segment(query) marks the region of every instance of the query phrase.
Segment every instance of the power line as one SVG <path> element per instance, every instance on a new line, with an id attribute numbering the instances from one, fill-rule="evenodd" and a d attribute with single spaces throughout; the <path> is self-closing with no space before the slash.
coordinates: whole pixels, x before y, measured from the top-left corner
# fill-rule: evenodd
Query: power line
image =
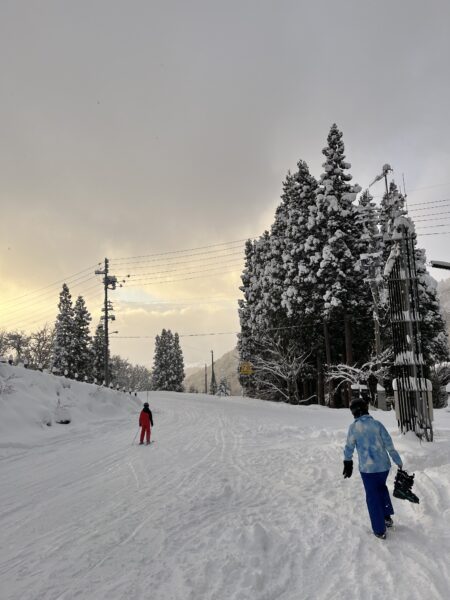
<path id="1" fill-rule="evenodd" d="M 37 293 L 47 289 L 56 285 L 61 285 L 68 282 L 79 275 L 93 269 L 97 264 L 89 267 L 64 279 L 58 281 L 43 287 L 26 293 L 22 295 L 15 298 L 10 299 L 4 302 L 1 306 L 11 303 L 16 303 L 21 300 L 21 299 Z"/>
<path id="2" fill-rule="evenodd" d="M 124 268 L 131 264 L 134 269 L 148 268 L 147 267 L 150 263 L 163 264 L 178 264 L 169 261 L 174 261 L 180 258 L 199 257 L 199 261 L 202 257 L 209 256 L 216 258 L 227 255 L 223 253 L 229 250 L 234 250 L 239 249 L 242 253 L 242 244 L 240 244 L 206 252 L 199 252 L 187 254 L 183 254 L 182 256 L 171 256 L 160 258 L 123 262 L 117 262 L 112 259 L 110 264 L 114 264 L 117 268 Z M 144 265 L 142 266 L 133 266 L 135 265 Z"/>
<path id="3" fill-rule="evenodd" d="M 450 211 L 444 211 L 446 212 L 434 213 L 428 213 L 424 215 L 420 215 L 419 218 L 411 217 L 414 222 L 419 222 L 427 220 L 438 220 L 433 218 L 429 219 L 424 217 L 433 217 L 445 215 L 450 215 Z"/>
<path id="4" fill-rule="evenodd" d="M 411 203 L 407 203 L 409 207 L 414 206 L 419 206 L 428 205 L 445 203 L 450 201 L 449 199 L 443 199 L 439 200 L 434 200 Z"/>
<path id="5" fill-rule="evenodd" d="M 8 317 L 22 311 L 27 310 L 28 306 L 35 305 L 39 297 L 41 303 L 43 298 L 47 297 L 50 294 L 56 294 L 55 290 L 45 293 L 23 303 L 19 306 L 8 310 L 2 313 L 2 318 L 6 318 L 8 321 Z M 79 282 L 75 285 L 81 285 L 95 278 L 94 276 L 87 278 Z M 84 294 L 91 290 L 98 287 L 96 286 L 92 286 L 83 291 Z M 29 314 L 33 314 L 32 310 Z"/>
<path id="6" fill-rule="evenodd" d="M 446 223 L 442 224 L 437 224 L 425 226 L 420 225 L 420 228 L 423 229 L 432 228 L 445 227 L 450 225 L 450 223 Z"/>
<path id="7" fill-rule="evenodd" d="M 241 239 L 232 241 L 209 245 L 197 247 L 188 248 L 183 250 L 170 251 L 161 253 L 156 253 L 145 255 L 127 257 L 123 257 L 112 259 L 111 258 L 111 262 L 117 263 L 118 262 L 122 262 L 127 260 L 131 260 L 144 258 L 164 256 L 189 252 L 194 250 L 198 250 L 223 246 L 245 242 L 248 238 L 243 238 Z"/>
<path id="8" fill-rule="evenodd" d="M 214 262 L 219 266 L 227 263 L 221 263 L 216 259 L 226 258 L 230 256 L 236 256 L 240 255 L 244 260 L 244 258 L 241 251 L 237 252 L 231 253 L 208 259 L 203 258 L 193 261 L 182 261 L 170 264 L 169 266 L 178 265 L 191 265 L 194 267 L 196 262 L 200 262 L 203 264 Z M 152 271 L 147 273 L 131 274 L 126 275 L 122 274 L 116 276 L 121 277 L 127 277 L 134 278 L 140 276 L 154 275 L 162 273 L 166 273 L 178 271 L 181 269 L 179 267 L 174 269 L 168 269 L 161 271 Z"/>
<path id="9" fill-rule="evenodd" d="M 417 235 L 425 236 L 436 235 L 445 235 L 450 234 L 450 231 L 447 231 L 443 232 L 439 232 L 425 233 L 421 233 L 419 231 Z"/>
<path id="10" fill-rule="evenodd" d="M 264 332 L 271 331 L 276 331 L 298 329 L 318 328 L 323 323 L 302 323 L 302 324 L 286 326 L 283 327 L 269 328 L 264 329 Z M 233 331 L 231 332 L 209 332 L 199 333 L 179 334 L 179 337 L 197 337 L 221 335 L 239 335 L 242 331 Z M 115 336 L 114 339 L 154 339 L 155 336 Z M 351 319 L 351 323 L 373 322 L 373 316 L 368 316 L 366 317 L 360 317 L 356 319 Z M 335 323 L 344 324 L 343 320 L 334 319 L 327 321 L 328 324 Z"/>
<path id="11" fill-rule="evenodd" d="M 46 321 L 50 320 L 54 321 L 56 319 L 57 311 L 57 306 L 56 303 L 54 307 L 43 308 L 27 314 L 27 316 L 23 318 L 19 318 L 11 317 L 5 320 L 5 327 L 9 329 L 10 328 L 18 329 L 30 327 L 34 323 Z M 92 303 L 101 296 L 98 294 L 88 301 Z"/>
<path id="12" fill-rule="evenodd" d="M 178 279 L 174 279 L 164 280 L 164 278 L 156 279 L 145 280 L 140 283 L 132 283 L 126 286 L 127 288 L 132 287 L 141 287 L 141 286 L 158 284 L 173 283 L 195 279 L 202 278 L 205 276 L 203 275 L 200 275 L 192 277 Z M 214 273 L 216 266 L 215 268 L 202 271 L 194 271 L 191 273 L 200 273 L 213 272 L 212 274 L 216 274 L 220 275 L 233 273 L 237 272 L 235 270 L 229 271 L 219 271 L 218 273 Z M 241 266 L 241 263 L 237 264 L 236 263 L 236 267 Z"/>
<path id="13" fill-rule="evenodd" d="M 115 300 L 116 303 L 120 305 L 132 305 L 134 304 L 138 306 L 194 306 L 207 304 L 222 303 L 233 303 L 238 301 L 238 299 L 232 298 L 213 298 L 206 298 L 202 301 L 197 302 L 193 302 L 190 300 L 174 302 L 159 301 L 151 302 L 130 301 L 124 300 Z"/>
<path id="14" fill-rule="evenodd" d="M 240 266 L 242 262 L 237 263 L 235 259 L 235 261 L 230 261 L 213 265 L 211 268 L 191 271 L 185 271 L 179 268 L 171 270 L 153 272 L 151 273 L 146 273 L 142 274 L 142 278 L 136 275 L 129 277 L 135 277 L 135 279 L 129 280 L 133 282 L 148 280 L 144 276 L 149 275 L 153 280 L 157 275 L 156 279 L 162 278 L 168 273 L 174 273 L 170 276 L 184 275 L 193 274 L 211 271 L 220 268 L 228 266 Z"/>
<path id="15" fill-rule="evenodd" d="M 418 212 L 428 211 L 430 208 L 430 206 L 425 206 L 427 207 L 419 208 L 414 208 L 412 209 L 412 213 L 415 214 Z M 447 207 L 445 206 L 449 204 L 450 204 L 450 200 L 448 201 L 443 202 L 445 203 L 436 203 L 439 204 L 443 204 L 443 207 L 442 205 L 438 206 L 431 206 L 431 209 L 439 209 Z"/>

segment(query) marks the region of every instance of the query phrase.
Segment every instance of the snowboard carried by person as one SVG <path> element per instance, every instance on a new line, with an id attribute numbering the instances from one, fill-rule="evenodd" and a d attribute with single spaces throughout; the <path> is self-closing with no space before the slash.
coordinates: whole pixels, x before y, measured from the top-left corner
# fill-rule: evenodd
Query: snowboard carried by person
<path id="1" fill-rule="evenodd" d="M 144 438 L 145 436 L 147 445 L 150 445 L 151 431 L 152 426 L 153 428 L 153 420 L 152 413 L 147 402 L 145 402 L 142 410 L 139 417 L 139 425 L 141 428 L 140 441 L 140 445 L 144 445 Z"/>
<path id="2" fill-rule="evenodd" d="M 386 539 L 386 528 L 393 525 L 392 516 L 394 512 L 386 482 L 391 465 L 389 456 L 397 466 L 402 469 L 402 461 L 393 444 L 391 437 L 382 423 L 374 419 L 369 415 L 367 403 L 362 399 L 357 398 L 351 402 L 350 409 L 355 420 L 349 427 L 346 444 L 344 450 L 344 467 L 343 474 L 345 479 L 351 477 L 353 470 L 353 454 L 355 446 L 358 454 L 359 468 L 366 494 L 366 501 L 373 532 L 375 536 L 382 539 Z"/>

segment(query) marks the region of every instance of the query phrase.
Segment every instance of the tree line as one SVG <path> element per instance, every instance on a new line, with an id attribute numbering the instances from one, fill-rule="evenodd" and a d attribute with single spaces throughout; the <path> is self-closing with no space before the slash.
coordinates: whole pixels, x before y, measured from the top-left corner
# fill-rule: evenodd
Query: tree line
<path id="1" fill-rule="evenodd" d="M 0 355 L 4 356 L 13 353 L 13 360 L 30 368 L 44 370 L 83 381 L 103 383 L 105 370 L 105 335 L 103 322 L 99 323 L 93 336 L 90 332 L 92 318 L 84 299 L 80 294 L 74 304 L 68 287 L 64 282 L 59 298 L 57 318 L 53 327 L 47 325 L 29 334 L 22 331 L 0 331 Z M 151 371 L 144 366 L 134 365 L 117 355 L 108 356 L 110 377 L 113 386 L 122 389 L 139 391 L 151 389 L 152 382 Z"/>
<path id="2" fill-rule="evenodd" d="M 241 361 L 252 363 L 252 373 L 239 378 L 247 395 L 272 400 L 296 403 L 318 401 L 338 406 L 348 401 L 343 387 L 335 384 L 339 379 L 339 364 L 351 365 L 358 369 L 363 383 L 372 373 L 387 386 L 392 378 L 392 338 L 389 314 L 389 298 L 383 282 L 383 269 L 394 243 L 396 219 L 407 214 L 404 197 L 392 180 L 378 208 L 370 193 L 351 183 L 350 165 L 345 159 L 342 133 L 334 123 L 330 130 L 324 151 L 324 171 L 318 181 L 310 172 L 306 161 L 300 160 L 294 173 L 288 172 L 272 226 L 257 239 L 246 241 L 245 266 L 241 277 L 243 297 L 239 302 L 240 333 L 238 337 L 238 348 Z M 422 341 L 425 362 L 429 369 L 449 357 L 447 332 L 439 304 L 436 286 L 426 270 L 425 250 L 416 247 L 415 254 L 420 300 Z M 379 323 L 379 335 L 375 336 L 374 319 Z"/>

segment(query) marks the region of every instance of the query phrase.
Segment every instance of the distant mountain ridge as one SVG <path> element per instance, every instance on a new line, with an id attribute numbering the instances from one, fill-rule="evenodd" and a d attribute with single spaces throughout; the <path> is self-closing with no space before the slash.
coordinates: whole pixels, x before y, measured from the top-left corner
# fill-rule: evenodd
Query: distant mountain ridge
<path id="1" fill-rule="evenodd" d="M 214 362 L 214 368 L 217 385 L 219 384 L 221 377 L 226 376 L 231 391 L 231 395 L 238 396 L 242 394 L 241 387 L 238 378 L 238 371 L 239 359 L 237 347 L 225 354 Z M 190 388 L 194 388 L 200 393 L 204 393 L 205 389 L 205 369 L 202 367 L 192 373 L 190 368 L 190 372 L 185 378 L 184 383 L 185 391 L 189 392 Z M 208 393 L 210 392 L 211 372 L 211 363 L 207 367 L 207 379 Z"/>

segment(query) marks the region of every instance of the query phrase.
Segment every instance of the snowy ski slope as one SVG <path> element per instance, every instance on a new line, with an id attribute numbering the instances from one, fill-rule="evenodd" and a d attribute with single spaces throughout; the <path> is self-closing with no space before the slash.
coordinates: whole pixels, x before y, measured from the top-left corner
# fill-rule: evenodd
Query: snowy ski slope
<path id="1" fill-rule="evenodd" d="M 371 535 L 359 473 L 347 481 L 342 478 L 342 449 L 351 415 L 347 410 L 331 410 L 318 406 L 300 408 L 241 398 L 217 398 L 201 395 L 152 392 L 148 397 L 155 418 L 152 446 L 133 445 L 139 409 L 147 394 L 138 399 L 74 382 L 64 388 L 62 379 L 0 365 L 0 600 L 9 600 L 364 600 L 388 598 L 398 600 L 446 600 L 450 594 L 450 411 L 436 411 L 436 443 L 422 444 L 412 436 L 399 436 L 392 413 L 376 413 L 392 433 L 406 469 L 417 473 L 414 490 L 422 500 L 419 506 L 394 499 L 396 527 L 384 542 Z M 54 411 L 57 390 L 74 417 L 70 425 L 43 426 L 41 416 Z"/>

